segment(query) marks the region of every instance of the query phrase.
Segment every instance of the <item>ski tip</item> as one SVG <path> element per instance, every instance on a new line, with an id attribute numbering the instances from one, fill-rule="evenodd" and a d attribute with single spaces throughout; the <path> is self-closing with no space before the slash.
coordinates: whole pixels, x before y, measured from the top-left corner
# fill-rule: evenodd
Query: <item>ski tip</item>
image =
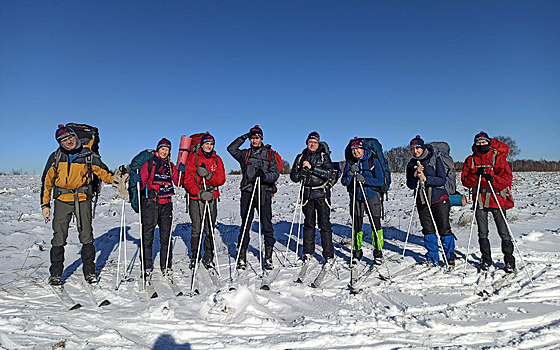
<path id="1" fill-rule="evenodd" d="M 80 308 L 83 306 L 79 303 L 78 303 L 74 305 L 69 309 L 71 310 L 75 310 Z"/>
<path id="2" fill-rule="evenodd" d="M 351 296 L 352 295 L 356 295 L 360 293 L 360 289 L 353 289 L 353 287 L 350 291 Z"/>
<path id="3" fill-rule="evenodd" d="M 194 292 L 195 295 L 200 295 L 200 293 L 198 289 L 195 289 Z"/>
<path id="4" fill-rule="evenodd" d="M 185 295 L 182 293 L 184 292 L 180 292 L 176 294 L 177 297 Z"/>
<path id="5" fill-rule="evenodd" d="M 268 290 L 266 291 L 270 290 L 270 287 L 268 285 L 264 285 L 259 289 L 264 290 Z"/>
<path id="6" fill-rule="evenodd" d="M 103 301 L 97 306 L 101 307 L 106 306 L 111 304 L 111 302 L 110 301 L 106 299 L 106 300 Z"/>
<path id="7" fill-rule="evenodd" d="M 232 291 L 236 291 L 236 288 L 235 287 L 231 287 L 227 290 Z"/>
<path id="8" fill-rule="evenodd" d="M 318 287 L 315 283 L 311 283 L 310 286 L 312 288 L 317 288 Z"/>
<path id="9" fill-rule="evenodd" d="M 154 292 L 150 297 L 151 299 L 158 298 L 158 296 L 157 292 Z"/>
<path id="10" fill-rule="evenodd" d="M 295 282 L 296 283 L 300 284 L 304 282 L 302 280 L 298 278 Z"/>

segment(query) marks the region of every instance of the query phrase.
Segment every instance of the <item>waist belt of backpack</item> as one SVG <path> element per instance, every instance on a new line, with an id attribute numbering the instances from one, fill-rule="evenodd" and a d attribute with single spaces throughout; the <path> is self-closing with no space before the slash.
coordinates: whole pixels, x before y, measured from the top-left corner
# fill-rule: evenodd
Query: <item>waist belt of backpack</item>
<path id="1" fill-rule="evenodd" d="M 479 191 L 479 195 L 477 199 L 479 204 L 480 209 L 481 208 L 489 208 L 490 200 L 492 191 L 490 189 L 482 188 L 477 191 Z M 495 193 L 504 199 L 507 197 L 507 189 L 505 189 L 501 191 L 498 191 Z M 487 194 L 485 198 L 484 203 L 482 203 L 482 193 L 483 193 Z M 499 206 L 499 203 L 496 204 Z"/>
<path id="2" fill-rule="evenodd" d="M 86 194 L 86 198 L 89 198 L 90 194 L 90 185 L 86 185 L 76 189 L 66 189 L 58 187 L 54 187 L 57 194 L 57 199 L 60 195 L 69 193 L 73 194 L 74 200 L 75 214 L 78 231 L 82 231 L 82 224 L 80 208 L 79 203 L 80 203 L 79 198 L 79 193 Z"/>

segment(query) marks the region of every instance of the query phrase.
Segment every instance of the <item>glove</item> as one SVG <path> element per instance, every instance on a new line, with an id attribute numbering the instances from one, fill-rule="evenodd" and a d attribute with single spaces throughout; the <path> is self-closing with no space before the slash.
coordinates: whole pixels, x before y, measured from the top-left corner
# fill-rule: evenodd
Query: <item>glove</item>
<path id="1" fill-rule="evenodd" d="M 311 173 L 311 169 L 307 167 L 302 167 L 300 172 L 302 177 L 306 177 L 310 175 Z"/>
<path id="2" fill-rule="evenodd" d="M 129 175 L 124 168 L 124 167 L 121 166 L 117 171 L 113 177 L 112 186 L 118 189 L 119 193 L 119 198 L 123 199 L 127 199 L 128 197 L 128 193 L 126 187 L 126 183 L 129 179 Z M 123 170 L 125 171 L 123 175 Z"/>
<path id="3" fill-rule="evenodd" d="M 240 136 L 243 140 L 247 140 L 249 138 L 250 134 L 250 132 L 247 133 Z"/>
<path id="4" fill-rule="evenodd" d="M 485 173 L 482 175 L 486 180 L 488 182 L 492 182 L 493 180 L 493 179 L 492 175 Z"/>
<path id="5" fill-rule="evenodd" d="M 138 183 L 142 184 L 142 178 L 140 174 L 134 174 L 132 177 L 132 179 L 135 186 Z"/>
<path id="6" fill-rule="evenodd" d="M 484 168 L 480 167 L 478 169 L 477 167 L 476 174 L 477 176 L 481 176 L 486 173 L 485 172 Z"/>
<path id="7" fill-rule="evenodd" d="M 259 169 L 256 173 L 254 177 L 254 181 L 255 180 L 260 177 L 263 181 L 264 180 L 266 176 L 265 172 L 261 169 Z"/>
<path id="8" fill-rule="evenodd" d="M 198 166 L 196 171 L 198 175 L 202 177 L 207 178 L 208 174 L 210 173 L 207 169 L 205 165 L 206 164 L 202 164 L 202 166 Z"/>
<path id="9" fill-rule="evenodd" d="M 186 168 L 185 165 L 186 164 L 180 163 L 179 163 L 177 167 L 177 170 L 182 173 L 185 173 Z"/>
<path id="10" fill-rule="evenodd" d="M 208 202 L 214 199 L 214 191 L 212 190 L 204 190 L 199 192 L 198 198 Z"/>
<path id="11" fill-rule="evenodd" d="M 359 173 L 360 169 L 360 167 L 358 163 L 354 163 L 350 168 L 349 172 L 351 176 L 353 176 L 358 173 Z"/>
<path id="12" fill-rule="evenodd" d="M 357 173 L 355 176 L 356 181 L 362 184 L 364 184 L 366 180 L 364 176 L 361 174 Z"/>

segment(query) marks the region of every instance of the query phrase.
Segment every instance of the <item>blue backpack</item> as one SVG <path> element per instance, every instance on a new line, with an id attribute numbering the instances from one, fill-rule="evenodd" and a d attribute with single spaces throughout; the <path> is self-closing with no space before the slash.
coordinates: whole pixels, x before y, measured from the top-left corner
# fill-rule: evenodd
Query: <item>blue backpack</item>
<path id="1" fill-rule="evenodd" d="M 133 175 L 139 174 L 141 169 L 143 165 L 151 159 L 154 155 L 154 150 L 150 149 L 142 151 L 133 158 L 130 164 L 130 176 L 128 189 L 131 206 L 136 213 L 140 212 L 139 211 L 139 201 L 138 192 L 136 187 L 136 183 L 133 179 Z M 152 169 L 149 169 L 150 174 Z"/>
<path id="2" fill-rule="evenodd" d="M 370 166 L 373 170 L 373 159 L 376 158 L 381 165 L 383 171 L 384 179 L 384 184 L 380 187 L 374 187 L 373 189 L 381 194 L 381 195 L 386 194 L 390 187 L 391 181 L 391 176 L 390 171 L 389 164 L 387 160 L 384 155 L 383 151 L 382 146 L 377 139 L 373 138 L 363 138 L 364 143 L 367 148 L 372 152 L 372 157 L 370 157 Z M 345 159 L 348 161 L 354 159 L 351 148 L 351 144 L 352 140 L 351 139 L 345 150 Z"/>

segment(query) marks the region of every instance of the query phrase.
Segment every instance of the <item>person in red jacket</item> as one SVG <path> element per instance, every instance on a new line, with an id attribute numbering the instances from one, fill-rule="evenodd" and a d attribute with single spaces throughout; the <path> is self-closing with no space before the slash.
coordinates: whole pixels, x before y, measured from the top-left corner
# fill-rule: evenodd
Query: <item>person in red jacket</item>
<path id="1" fill-rule="evenodd" d="M 505 210 L 511 208 L 513 204 L 509 191 L 512 184 L 513 175 L 507 160 L 509 149 L 507 145 L 495 139 L 490 139 L 487 133 L 482 131 L 474 137 L 473 154 L 466 158 L 461 176 L 461 180 L 464 186 L 473 189 L 473 201 L 477 201 L 475 215 L 478 227 L 479 242 L 482 258 L 480 269 L 484 271 L 488 270 L 492 263 L 490 244 L 488 237 L 488 212 L 492 213 L 499 234 L 501 238 L 501 245 L 505 263 L 504 272 L 509 273 L 515 272 L 515 259 L 513 255 L 514 246 L 505 221 Z M 496 193 L 497 203 L 491 190 L 490 183 Z M 476 189 L 480 178 L 480 187 Z"/>
<path id="2" fill-rule="evenodd" d="M 140 172 L 142 184 L 141 208 L 142 212 L 143 260 L 143 270 L 145 273 L 143 277 L 147 280 L 151 279 L 152 261 L 152 248 L 153 244 L 155 227 L 159 225 L 160 245 L 160 267 L 163 274 L 171 274 L 172 256 L 171 249 L 168 257 L 167 255 L 173 217 L 173 210 L 172 197 L 174 194 L 174 187 L 178 182 L 178 173 L 176 167 L 170 160 L 171 143 L 168 139 L 164 138 L 159 141 L 153 157 L 143 165 Z"/>
<path id="3" fill-rule="evenodd" d="M 189 194 L 189 212 L 192 223 L 191 236 L 191 249 L 192 257 L 189 268 L 193 269 L 200 258 L 198 255 L 199 241 L 202 233 L 203 217 L 204 221 L 205 238 L 204 241 L 204 255 L 203 264 L 207 269 L 214 268 L 214 250 L 212 234 L 217 216 L 217 199 L 220 195 L 218 187 L 225 183 L 225 171 L 222 160 L 216 153 L 214 149 L 215 141 L 213 136 L 207 132 L 201 138 L 199 146 L 195 147 L 195 152 L 189 154 L 183 179 L 184 186 Z"/>

